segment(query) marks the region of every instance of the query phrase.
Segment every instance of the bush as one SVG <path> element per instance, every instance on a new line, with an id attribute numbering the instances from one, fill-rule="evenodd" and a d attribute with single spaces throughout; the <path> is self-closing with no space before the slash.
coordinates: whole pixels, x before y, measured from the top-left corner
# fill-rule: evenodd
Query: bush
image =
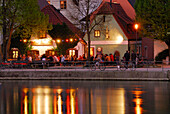
<path id="1" fill-rule="evenodd" d="M 170 50 L 166 49 L 164 50 L 158 54 L 155 58 L 156 61 L 162 61 L 164 58 L 165 60 L 168 55 L 169 57 L 169 51 Z"/>

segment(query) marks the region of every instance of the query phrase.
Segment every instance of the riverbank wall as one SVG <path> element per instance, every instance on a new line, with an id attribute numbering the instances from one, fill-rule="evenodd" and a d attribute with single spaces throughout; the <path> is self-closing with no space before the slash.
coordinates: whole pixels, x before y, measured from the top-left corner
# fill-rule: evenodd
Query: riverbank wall
<path id="1" fill-rule="evenodd" d="M 125 80 L 129 81 L 133 80 L 138 81 L 150 80 L 151 81 L 170 81 L 170 71 L 163 72 L 159 71 L 121 71 L 83 71 L 0 71 L 0 80 Z"/>

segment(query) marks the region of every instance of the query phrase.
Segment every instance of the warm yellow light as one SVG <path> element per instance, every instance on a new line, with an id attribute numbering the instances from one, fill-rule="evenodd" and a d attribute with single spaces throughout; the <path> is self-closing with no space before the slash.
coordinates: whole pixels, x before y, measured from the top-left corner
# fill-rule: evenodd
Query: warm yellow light
<path id="1" fill-rule="evenodd" d="M 23 90 L 25 94 L 28 92 L 28 88 L 24 88 Z"/>
<path id="2" fill-rule="evenodd" d="M 36 39 L 34 40 L 36 44 L 41 44 L 41 40 Z"/>
<path id="3" fill-rule="evenodd" d="M 59 39 L 56 40 L 58 44 L 59 43 L 62 41 Z"/>
<path id="4" fill-rule="evenodd" d="M 58 95 L 58 114 L 62 114 L 62 102 L 61 95 Z"/>
<path id="5" fill-rule="evenodd" d="M 118 36 L 117 39 L 116 43 L 117 42 L 119 44 L 123 42 L 123 37 L 122 36 Z"/>
<path id="6" fill-rule="evenodd" d="M 27 39 L 24 39 L 23 42 L 26 43 L 27 41 Z"/>
<path id="7" fill-rule="evenodd" d="M 139 26 L 138 24 L 135 24 L 134 27 L 136 30 L 140 27 Z"/>
<path id="8" fill-rule="evenodd" d="M 29 97 L 26 95 L 25 94 L 24 103 L 24 114 L 28 114 L 28 103 L 27 105 L 28 101 L 27 98 Z"/>
<path id="9" fill-rule="evenodd" d="M 50 41 L 47 39 L 42 39 L 42 41 L 45 45 L 46 44 Z"/>
<path id="10" fill-rule="evenodd" d="M 73 39 L 71 37 L 70 42 L 73 42 Z"/>
<path id="11" fill-rule="evenodd" d="M 75 114 L 75 93 L 74 95 L 75 91 L 74 89 L 70 89 L 70 98 L 71 102 L 70 100 L 71 110 L 71 114 Z"/>

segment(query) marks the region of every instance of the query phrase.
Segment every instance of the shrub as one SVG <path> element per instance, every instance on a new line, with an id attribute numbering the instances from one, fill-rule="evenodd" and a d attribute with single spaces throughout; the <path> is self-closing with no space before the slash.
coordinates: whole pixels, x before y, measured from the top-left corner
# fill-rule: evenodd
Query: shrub
<path id="1" fill-rule="evenodd" d="M 169 51 L 170 50 L 166 49 L 164 50 L 158 54 L 155 58 L 156 61 L 162 61 L 164 58 L 165 60 L 168 55 L 169 57 Z"/>

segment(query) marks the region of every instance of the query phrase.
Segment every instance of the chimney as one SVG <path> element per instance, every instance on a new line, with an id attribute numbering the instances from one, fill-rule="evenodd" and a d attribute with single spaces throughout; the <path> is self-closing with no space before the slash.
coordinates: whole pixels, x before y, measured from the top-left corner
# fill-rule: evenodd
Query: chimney
<path id="1" fill-rule="evenodd" d="M 112 0 L 110 0 L 110 7 L 112 7 Z"/>

